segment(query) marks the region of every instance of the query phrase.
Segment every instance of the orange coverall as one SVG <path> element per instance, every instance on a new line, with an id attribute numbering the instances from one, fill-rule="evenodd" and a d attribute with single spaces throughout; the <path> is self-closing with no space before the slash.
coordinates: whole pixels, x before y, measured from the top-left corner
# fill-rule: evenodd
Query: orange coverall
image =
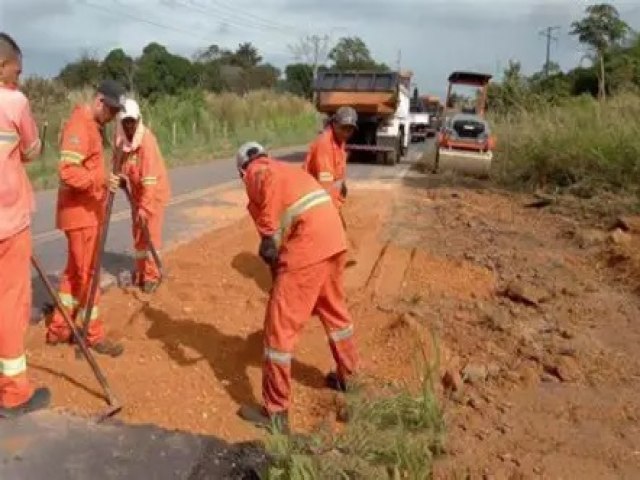
<path id="1" fill-rule="evenodd" d="M 104 215 L 104 202 L 106 195 L 105 174 L 103 156 L 102 137 L 98 123 L 94 119 L 89 106 L 81 105 L 74 109 L 62 132 L 60 160 L 58 169 L 60 180 L 58 195 L 56 222 L 58 228 L 65 233 L 68 243 L 68 255 L 67 264 L 60 280 L 59 292 L 62 303 L 74 315 L 83 321 L 93 275 L 94 261 L 101 223 Z M 104 325 L 100 318 L 98 305 L 100 293 L 99 287 L 91 314 L 87 340 L 90 345 L 98 343 L 105 338 Z M 57 309 L 48 328 L 47 336 L 50 341 L 68 341 L 72 334 Z"/>
<path id="2" fill-rule="evenodd" d="M 128 142 L 120 127 L 117 133 L 116 144 L 124 152 L 122 172 L 128 177 L 132 195 L 133 236 L 134 242 L 136 265 L 135 283 L 141 285 L 146 281 L 157 281 L 159 277 L 159 271 L 151 256 L 140 222 L 139 212 L 142 211 L 147 223 L 151 241 L 158 251 L 162 245 L 162 230 L 165 208 L 170 196 L 170 186 L 165 164 L 156 139 L 151 130 L 140 122 L 132 141 Z"/>
<path id="3" fill-rule="evenodd" d="M 329 193 L 335 205 L 339 208 L 343 206 L 345 200 L 341 193 L 341 187 L 346 178 L 347 162 L 347 155 L 345 144 L 338 142 L 334 134 L 333 129 L 329 124 L 311 145 L 303 164 L 303 169 L 315 178 Z"/>
<path id="4" fill-rule="evenodd" d="M 40 154 L 41 145 L 36 124 L 33 118 L 28 100 L 21 92 L 14 88 L 0 83 L 0 407 L 13 407 L 23 404 L 31 398 L 34 390 L 28 379 L 24 340 L 31 312 L 31 280 L 30 265 L 31 245 L 30 220 L 34 207 L 33 193 L 23 163 L 31 160 Z"/>
<path id="5" fill-rule="evenodd" d="M 244 176 L 249 202 L 248 209 L 261 236 L 273 236 L 279 248 L 278 263 L 267 309 L 264 328 L 265 356 L 263 371 L 263 399 L 265 408 L 270 414 L 288 409 L 290 403 L 292 354 L 299 334 L 311 315 L 318 315 L 325 328 L 340 379 L 344 380 L 355 372 L 357 365 L 357 354 L 353 336 L 353 326 L 345 301 L 343 275 L 346 259 L 346 238 L 338 213 L 331 203 L 330 197 L 313 178 L 299 168 L 266 157 L 257 159 L 250 163 Z"/>

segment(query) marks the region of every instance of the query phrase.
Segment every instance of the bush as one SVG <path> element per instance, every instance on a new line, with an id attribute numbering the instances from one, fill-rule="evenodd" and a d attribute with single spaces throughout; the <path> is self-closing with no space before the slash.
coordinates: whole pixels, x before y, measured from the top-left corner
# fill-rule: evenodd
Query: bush
<path id="1" fill-rule="evenodd" d="M 640 115 L 640 96 L 630 93 L 615 96 L 603 104 L 589 96 L 568 99 L 555 106 L 545 102 L 519 107 L 506 114 L 493 116 L 493 127 L 498 139 L 494 175 L 497 180 L 506 185 L 525 188 L 560 189 L 589 196 L 599 190 L 619 191 L 624 190 L 637 192 L 640 181 L 640 124 L 637 119 Z"/>

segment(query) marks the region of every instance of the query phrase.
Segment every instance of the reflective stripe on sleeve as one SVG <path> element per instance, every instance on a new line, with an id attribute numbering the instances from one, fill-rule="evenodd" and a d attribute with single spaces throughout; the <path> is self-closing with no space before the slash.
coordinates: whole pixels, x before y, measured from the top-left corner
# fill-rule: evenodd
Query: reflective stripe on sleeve
<path id="1" fill-rule="evenodd" d="M 331 203 L 331 198 L 324 189 L 320 190 L 317 190 L 305 195 L 285 210 L 285 211 L 280 220 L 280 226 L 274 237 L 277 245 L 279 248 L 287 232 L 297 218 L 303 213 L 316 206 L 326 203 Z"/>
<path id="2" fill-rule="evenodd" d="M 19 139 L 17 132 L 13 131 L 0 131 L 0 145 L 10 145 L 16 143 Z"/>
<path id="3" fill-rule="evenodd" d="M 0 358 L 0 375 L 9 377 L 16 376 L 25 372 L 27 368 L 26 357 L 24 354 L 18 357 L 10 359 L 6 358 Z"/>
<path id="4" fill-rule="evenodd" d="M 85 156 L 79 153 L 66 150 L 62 150 L 60 156 L 60 161 L 78 165 L 82 164 L 82 163 L 85 158 Z"/>

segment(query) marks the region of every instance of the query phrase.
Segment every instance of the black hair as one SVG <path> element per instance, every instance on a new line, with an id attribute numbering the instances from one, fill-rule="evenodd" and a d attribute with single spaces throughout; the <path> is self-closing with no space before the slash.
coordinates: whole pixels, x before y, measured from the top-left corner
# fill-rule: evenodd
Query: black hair
<path id="1" fill-rule="evenodd" d="M 0 32 L 0 46 L 3 44 L 11 49 L 13 53 L 17 56 L 21 56 L 22 52 L 20 48 L 13 38 L 8 34 L 4 32 Z"/>

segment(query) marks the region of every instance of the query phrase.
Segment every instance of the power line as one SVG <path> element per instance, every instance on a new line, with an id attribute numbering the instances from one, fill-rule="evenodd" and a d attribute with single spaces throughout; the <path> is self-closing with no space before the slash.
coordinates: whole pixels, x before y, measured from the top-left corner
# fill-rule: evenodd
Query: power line
<path id="1" fill-rule="evenodd" d="M 245 17 L 273 29 L 302 32 L 296 27 L 259 16 L 245 10 L 235 8 L 231 5 L 228 5 L 216 0 L 209 0 L 209 3 L 213 4 L 213 6 L 228 12 L 236 16 Z M 191 0 L 191 4 L 198 5 L 195 0 Z"/>
<path id="2" fill-rule="evenodd" d="M 153 26 L 162 29 L 184 34 L 202 41 L 206 41 L 206 37 L 205 34 L 196 34 L 193 29 L 189 30 L 159 22 L 130 13 L 130 8 L 125 11 L 116 11 L 105 7 L 101 5 L 94 4 L 85 0 L 78 3 L 81 5 L 86 6 L 110 15 L 119 18 L 126 18 L 141 23 Z M 283 55 L 289 55 L 281 51 L 273 51 L 268 53 Z M 224 22 L 242 29 L 244 26 L 229 22 Z"/>
<path id="3" fill-rule="evenodd" d="M 554 36 L 553 32 L 557 30 L 561 30 L 559 26 L 549 26 L 538 33 L 546 38 L 546 58 L 544 66 L 545 77 L 549 77 L 550 65 L 550 50 L 552 41 L 558 42 L 558 37 Z"/>

